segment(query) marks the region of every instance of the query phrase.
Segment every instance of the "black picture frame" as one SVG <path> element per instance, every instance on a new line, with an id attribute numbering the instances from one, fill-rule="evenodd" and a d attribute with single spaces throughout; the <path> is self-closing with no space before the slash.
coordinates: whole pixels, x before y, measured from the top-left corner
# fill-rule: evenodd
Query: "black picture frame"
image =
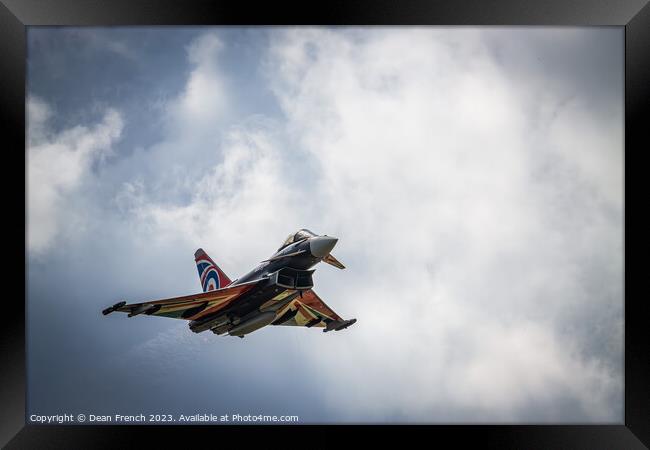
<path id="1" fill-rule="evenodd" d="M 3 125 L 4 172 L 2 182 L 4 202 L 5 286 L 17 290 L 3 295 L 2 360 L 0 367 L 0 443 L 8 448 L 59 448 L 134 447 L 136 438 L 144 438 L 141 445 L 157 442 L 169 444 L 173 438 L 189 442 L 211 442 L 216 445 L 230 445 L 241 441 L 243 431 L 264 429 L 276 443 L 298 431 L 306 441 L 334 445 L 354 428 L 347 426 L 332 426 L 325 430 L 309 425 L 272 427 L 252 426 L 193 426 L 173 427 L 151 426 L 49 426 L 25 425 L 26 360 L 25 355 L 25 305 L 19 298 L 27 298 L 25 268 L 15 261 L 26 260 L 25 239 L 26 221 L 25 194 L 17 186 L 26 187 L 25 165 L 25 103 L 26 27 L 33 25 L 111 26 L 116 25 L 287 25 L 303 24 L 324 25 L 479 25 L 624 26 L 625 35 L 625 206 L 634 204 L 629 199 L 640 194 L 642 176 L 633 173 L 644 168 L 639 162 L 644 150 L 650 149 L 643 119 L 650 110 L 650 8 L 646 0 L 606 2 L 597 0 L 561 1 L 508 0 L 496 2 L 492 1 L 360 0 L 339 0 L 293 7 L 289 4 L 212 1 L 127 0 L 0 0 L 0 118 Z M 648 247 L 641 228 L 646 222 L 631 219 L 631 207 L 625 207 L 625 419 L 622 425 L 562 425 L 484 426 L 444 425 L 360 427 L 380 439 L 393 432 L 408 437 L 409 442 L 451 440 L 457 444 L 480 443 L 482 448 L 643 448 L 650 445 L 650 350 L 644 324 L 649 312 L 645 297 L 637 293 L 644 279 L 643 268 L 629 263 L 635 254 L 641 256 Z M 237 433 L 226 433 L 235 427 Z"/>

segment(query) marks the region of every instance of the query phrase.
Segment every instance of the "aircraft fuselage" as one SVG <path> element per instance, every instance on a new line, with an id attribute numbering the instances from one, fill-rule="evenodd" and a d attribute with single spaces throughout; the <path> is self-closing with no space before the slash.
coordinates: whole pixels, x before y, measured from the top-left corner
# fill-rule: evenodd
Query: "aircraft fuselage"
<path id="1" fill-rule="evenodd" d="M 301 294 L 302 291 L 313 287 L 310 268 L 323 260 L 331 251 L 338 239 L 326 236 L 312 236 L 284 246 L 268 259 L 249 272 L 232 282 L 229 286 L 235 286 L 263 279 L 265 280 L 247 292 L 231 306 L 223 310 L 190 323 L 191 331 L 200 332 L 210 329 L 217 334 L 228 332 L 232 335 L 243 335 L 274 322 L 275 317 L 271 318 L 271 313 L 279 309 Z M 236 334 L 239 330 L 243 334 Z"/>

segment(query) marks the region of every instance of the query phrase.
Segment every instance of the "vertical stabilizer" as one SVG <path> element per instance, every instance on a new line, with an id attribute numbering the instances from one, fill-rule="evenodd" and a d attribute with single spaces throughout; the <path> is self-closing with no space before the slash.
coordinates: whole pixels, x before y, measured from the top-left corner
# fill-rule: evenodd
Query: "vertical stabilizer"
<path id="1" fill-rule="evenodd" d="M 206 292 L 225 287 L 231 283 L 231 281 L 228 277 L 205 252 L 203 249 L 199 248 L 195 253 L 195 260 L 197 267 L 203 292 Z"/>

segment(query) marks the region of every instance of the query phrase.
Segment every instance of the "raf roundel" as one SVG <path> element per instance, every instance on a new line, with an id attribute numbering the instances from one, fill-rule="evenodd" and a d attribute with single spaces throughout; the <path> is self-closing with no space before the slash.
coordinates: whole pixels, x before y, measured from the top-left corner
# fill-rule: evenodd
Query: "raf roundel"
<path id="1" fill-rule="evenodd" d="M 197 261 L 197 267 L 204 293 L 213 290 L 219 289 L 221 285 L 220 282 L 218 271 L 215 265 L 209 261 L 205 260 Z"/>

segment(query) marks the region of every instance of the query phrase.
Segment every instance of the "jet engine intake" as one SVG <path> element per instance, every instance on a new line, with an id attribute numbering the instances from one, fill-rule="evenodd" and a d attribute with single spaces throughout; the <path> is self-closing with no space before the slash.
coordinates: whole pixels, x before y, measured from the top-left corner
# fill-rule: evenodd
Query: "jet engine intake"
<path id="1" fill-rule="evenodd" d="M 313 288 L 313 282 L 312 275 L 315 270 L 300 270 L 286 267 L 270 274 L 269 277 L 271 283 L 288 289 L 307 290 Z"/>

